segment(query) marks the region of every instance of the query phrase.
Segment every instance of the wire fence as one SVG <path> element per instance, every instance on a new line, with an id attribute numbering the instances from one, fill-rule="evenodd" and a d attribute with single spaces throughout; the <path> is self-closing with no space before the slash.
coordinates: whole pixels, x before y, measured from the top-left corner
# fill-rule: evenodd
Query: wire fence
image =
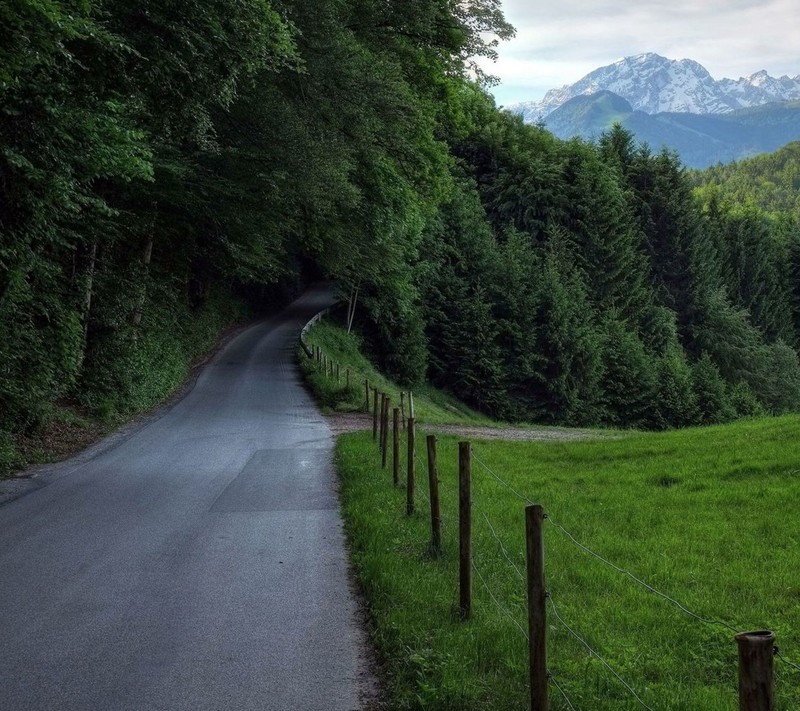
<path id="1" fill-rule="evenodd" d="M 545 521 L 566 540 L 580 550 L 616 572 L 626 577 L 647 591 L 666 601 L 689 617 L 710 626 L 725 629 L 737 635 L 744 628 L 732 624 L 721 619 L 699 614 L 670 595 L 658 589 L 630 571 L 612 562 L 606 557 L 584 544 L 572 533 L 554 520 L 551 515 L 545 514 Z M 548 591 L 547 596 L 553 614 L 565 630 L 585 647 L 587 651 L 599 661 L 636 700 L 644 708 L 652 710 L 629 683 L 625 681 L 613 667 L 578 633 L 566 622 L 559 611 L 551 594 Z M 533 504 L 532 500 L 523 494 L 497 473 L 473 450 L 473 458 L 490 477 L 523 503 L 527 505 Z M 486 521 L 501 548 L 501 554 L 506 558 L 518 577 L 522 578 L 522 572 L 508 556 L 505 547 L 487 517 Z M 791 670 L 800 671 L 800 666 L 785 658 L 776 646 L 773 654 Z M 569 707 L 574 708 L 566 697 L 565 699 Z M 563 689 L 557 689 L 563 696 Z"/>
<path id="2" fill-rule="evenodd" d="M 677 609 L 687 617 L 711 627 L 737 633 L 743 628 L 723 619 L 698 613 L 671 595 L 659 589 L 639 575 L 617 564 L 585 543 L 577 536 L 546 513 L 544 519 L 547 527 L 553 529 L 567 542 L 583 553 Z M 548 589 L 546 596 L 550 611 L 560 627 L 586 650 L 590 657 L 594 657 L 638 706 L 649 711 L 655 711 L 631 683 L 567 621 Z M 509 546 L 500 534 L 501 527 L 494 522 L 486 509 L 472 496 L 469 507 L 475 510 L 497 548 L 497 560 L 502 559 L 518 583 L 526 583 L 526 573 L 509 550 Z M 490 585 L 485 572 L 477 563 L 483 557 L 472 555 L 468 564 L 492 604 L 502 616 L 508 620 L 526 642 L 530 642 L 529 632 L 507 604 L 501 600 L 499 592 Z M 428 491 L 428 463 L 424 455 L 421 437 L 412 453 L 416 480 L 410 488 L 411 502 L 419 501 L 432 511 L 432 501 Z M 526 506 L 533 506 L 534 502 L 497 472 L 470 446 L 471 457 L 478 465 L 478 471 L 482 472 Z M 569 710 L 577 711 L 562 683 L 548 670 L 546 683 L 553 687 Z M 800 672 L 800 666 L 784 657 L 781 651 L 775 646 L 774 654 L 791 674 Z M 327 363 L 324 356 L 317 351 L 316 356 L 320 370 L 327 375 L 334 373 L 334 367 Z M 406 449 L 400 446 L 400 467 L 408 470 L 409 458 Z M 376 400 L 369 398 L 371 391 L 367 382 L 365 405 L 368 411 L 373 409 Z M 378 425 L 381 432 L 389 426 L 388 417 L 382 411 Z M 377 437 L 379 446 L 388 441 L 388 450 L 393 454 L 391 440 L 385 434 Z M 440 536 L 447 530 L 445 516 L 439 516 Z M 400 436 L 409 437 L 408 427 L 415 427 L 409 419 Z M 437 472 L 436 487 L 440 483 Z"/>

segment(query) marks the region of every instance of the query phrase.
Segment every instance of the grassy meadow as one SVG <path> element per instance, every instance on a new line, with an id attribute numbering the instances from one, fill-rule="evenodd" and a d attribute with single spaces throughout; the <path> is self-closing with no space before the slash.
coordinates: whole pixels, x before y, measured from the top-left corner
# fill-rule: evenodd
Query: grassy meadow
<path id="1" fill-rule="evenodd" d="M 392 488 L 390 473 L 381 470 L 371 434 L 346 435 L 339 440 L 338 463 L 343 483 L 344 512 L 354 561 L 376 623 L 376 639 L 387 664 L 392 708 L 441 709 L 522 709 L 527 703 L 527 646 L 519 626 L 526 629 L 524 562 L 524 497 L 543 504 L 550 518 L 585 545 L 700 615 L 741 629 L 774 629 L 782 655 L 800 664 L 800 417 L 783 417 L 718 427 L 581 442 L 473 442 L 473 552 L 475 566 L 473 616 L 466 624 L 457 620 L 457 438 L 439 437 L 439 461 L 444 524 L 444 552 L 439 560 L 429 557 L 427 502 L 420 497 L 416 515 L 405 517 L 403 490 Z M 545 528 L 547 585 L 558 614 L 633 688 L 647 707 L 677 711 L 732 711 L 736 706 L 736 646 L 729 628 L 698 621 L 577 547 L 550 523 Z M 564 628 L 548 605 L 548 666 L 575 709 L 600 710 L 644 708 L 593 655 Z M 789 711 L 800 707 L 800 673 L 776 659 L 778 709 Z M 417 451 L 418 481 L 426 484 L 423 428 L 419 428 Z M 552 709 L 570 709 L 554 685 L 551 691 Z M 478 458 L 517 492 L 491 476 Z"/>
<path id="2" fill-rule="evenodd" d="M 528 706 L 524 534 L 524 507 L 529 500 L 543 505 L 549 518 L 545 526 L 546 582 L 552 600 L 548 605 L 548 664 L 552 677 L 550 696 L 552 711 L 621 711 L 647 708 L 668 711 L 733 711 L 737 706 L 737 653 L 733 630 L 773 629 L 784 660 L 800 665 L 800 417 L 762 418 L 721 426 L 656 433 L 599 433 L 587 441 L 518 442 L 473 439 L 473 612 L 469 622 L 458 621 L 457 490 L 458 437 L 437 435 L 443 522 L 443 552 L 437 559 L 430 555 L 425 424 L 447 421 L 482 424 L 453 400 L 428 389 L 417 396 L 417 510 L 412 517 L 405 516 L 405 489 L 392 487 L 390 468 L 382 471 L 377 447 L 370 432 L 340 436 L 337 451 L 344 513 L 353 561 L 374 622 L 374 637 L 383 660 L 391 709 L 524 709 Z M 312 388 L 331 409 L 357 409 L 363 401 L 363 377 L 396 396 L 395 386 L 379 376 L 358 350 L 356 341 L 331 325 L 314 328 L 310 338 L 360 374 L 360 390 L 347 396 L 344 387 L 304 366 Z M 776 658 L 777 711 L 800 709 L 800 671 Z M 707 621 L 699 621 L 578 547 L 563 531 L 604 558 L 664 593 Z M 566 627 L 571 627 L 631 688 L 641 702 Z"/>

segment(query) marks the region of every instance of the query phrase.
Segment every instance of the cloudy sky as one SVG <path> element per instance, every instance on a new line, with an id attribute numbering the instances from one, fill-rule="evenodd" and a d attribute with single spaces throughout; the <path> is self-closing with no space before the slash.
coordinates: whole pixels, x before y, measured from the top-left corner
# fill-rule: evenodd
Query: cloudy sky
<path id="1" fill-rule="evenodd" d="M 714 78 L 738 78 L 765 69 L 774 76 L 800 76 L 800 0 L 503 0 L 505 16 L 517 29 L 517 37 L 500 45 L 500 60 L 486 69 L 502 78 L 502 84 L 492 90 L 499 104 L 541 98 L 548 89 L 573 83 L 594 69 L 628 56 L 645 52 L 655 52 L 672 59 L 690 58 L 705 66 Z"/>

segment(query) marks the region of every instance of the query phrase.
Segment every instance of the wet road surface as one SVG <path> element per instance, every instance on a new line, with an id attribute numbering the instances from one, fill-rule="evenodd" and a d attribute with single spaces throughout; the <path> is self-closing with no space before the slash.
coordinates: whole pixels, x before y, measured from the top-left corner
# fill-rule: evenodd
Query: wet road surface
<path id="1" fill-rule="evenodd" d="M 360 708 L 360 695 L 373 685 L 365 664 L 364 637 L 357 620 L 357 606 L 348 581 L 346 555 L 334 483 L 331 432 L 300 383 L 293 363 L 297 334 L 308 318 L 331 302 L 330 292 L 321 287 L 305 294 L 277 317 L 243 331 L 213 358 L 184 399 L 122 441 L 58 465 L 37 479 L 39 489 L 0 506 L 0 709 L 7 711 L 168 709 L 205 710 L 347 710 Z"/>

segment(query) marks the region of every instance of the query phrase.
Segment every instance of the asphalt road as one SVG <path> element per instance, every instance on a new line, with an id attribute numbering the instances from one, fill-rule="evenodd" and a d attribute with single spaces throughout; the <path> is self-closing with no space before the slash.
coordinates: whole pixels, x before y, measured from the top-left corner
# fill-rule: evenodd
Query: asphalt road
<path id="1" fill-rule="evenodd" d="M 95 710 L 348 710 L 360 708 L 360 697 L 373 686 L 365 662 L 365 640 L 357 619 L 357 606 L 348 581 L 346 555 L 332 467 L 333 438 L 329 429 L 300 383 L 293 363 L 296 338 L 303 323 L 332 300 L 327 290 L 317 289 L 304 295 L 277 317 L 244 331 L 216 355 L 184 399 L 131 434 L 57 466 L 36 480 L 40 488 L 0 506 L 0 710 Z"/>

